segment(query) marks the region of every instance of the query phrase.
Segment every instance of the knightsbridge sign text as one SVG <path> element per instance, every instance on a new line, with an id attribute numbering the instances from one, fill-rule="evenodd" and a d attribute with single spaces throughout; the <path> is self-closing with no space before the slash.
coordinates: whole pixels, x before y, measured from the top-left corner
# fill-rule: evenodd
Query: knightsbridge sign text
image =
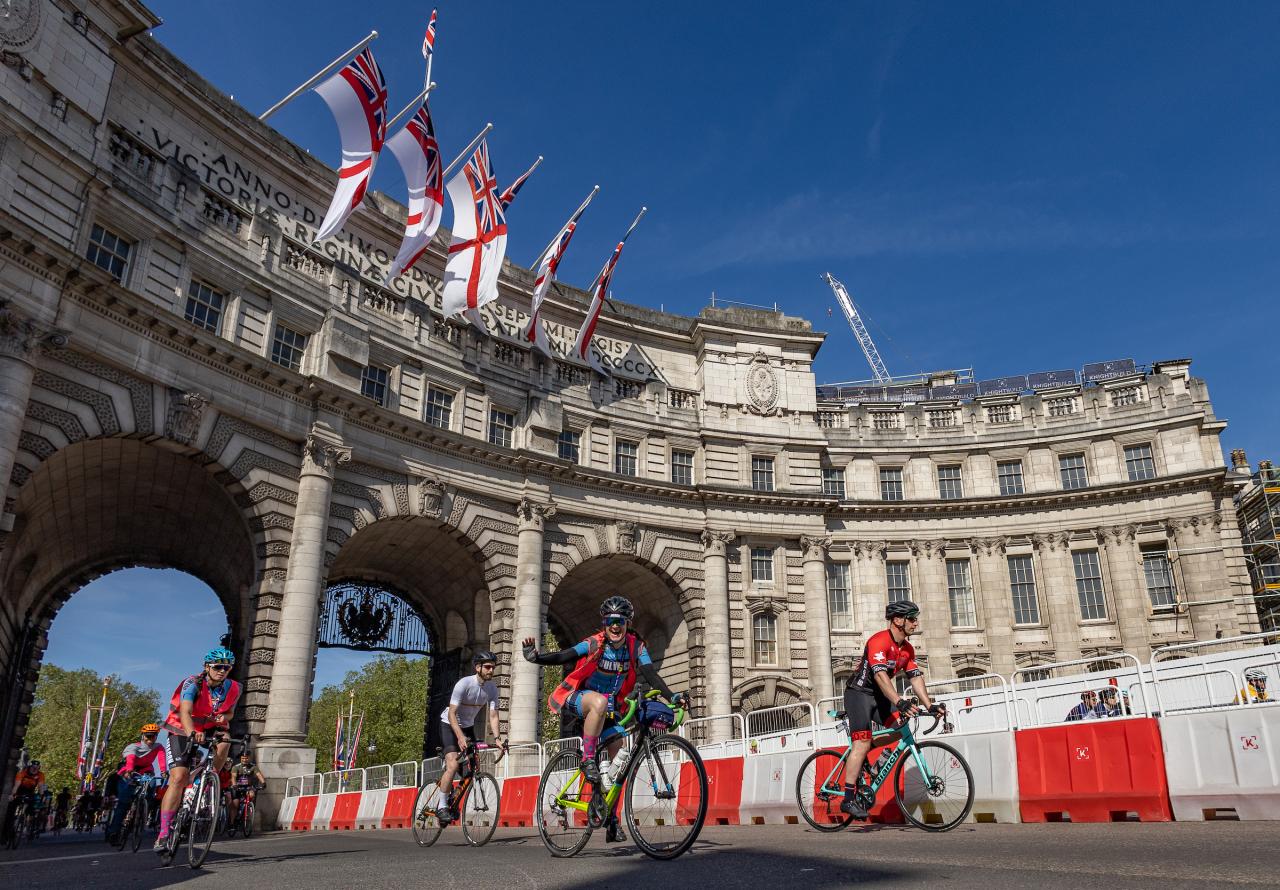
<path id="1" fill-rule="evenodd" d="M 197 177 L 204 186 L 283 233 L 300 246 L 310 248 L 322 214 L 305 201 L 224 152 L 192 148 L 150 126 L 150 138 L 155 149 Z M 355 270 L 361 278 L 381 288 L 393 255 L 381 245 L 346 230 L 314 247 L 336 263 Z M 655 370 L 632 343 L 596 335 L 591 344 L 601 362 L 620 374 L 647 379 L 655 375 Z M 440 281 L 415 267 L 393 280 L 388 287 L 399 296 L 417 300 L 441 311 Z M 490 330 L 517 340 L 529 314 L 499 301 L 488 304 L 481 309 Z M 577 328 L 548 321 L 545 326 L 552 350 L 562 356 L 572 355 Z"/>

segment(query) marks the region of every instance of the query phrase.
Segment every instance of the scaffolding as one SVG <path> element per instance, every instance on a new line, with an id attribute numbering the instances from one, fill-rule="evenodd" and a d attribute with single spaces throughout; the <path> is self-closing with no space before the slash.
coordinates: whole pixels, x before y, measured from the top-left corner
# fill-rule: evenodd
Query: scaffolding
<path id="1" fill-rule="evenodd" d="M 1248 487 L 1237 496 L 1237 506 L 1255 601 L 1257 605 L 1261 629 L 1266 630 L 1280 630 L 1280 470 L 1273 468 L 1271 461 L 1261 461 Z"/>

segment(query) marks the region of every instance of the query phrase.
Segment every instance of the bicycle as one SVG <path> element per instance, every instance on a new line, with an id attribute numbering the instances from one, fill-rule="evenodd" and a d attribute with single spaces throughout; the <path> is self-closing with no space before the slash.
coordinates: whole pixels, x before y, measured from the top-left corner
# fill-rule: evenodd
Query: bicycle
<path id="1" fill-rule="evenodd" d="M 226 833 L 230 838 L 238 829 L 244 838 L 250 838 L 253 832 L 253 818 L 255 810 L 255 802 L 248 792 L 248 786 L 242 786 L 244 793 L 237 795 L 233 794 L 233 806 L 229 815 Z M 234 792 L 237 786 L 233 786 L 232 791 Z"/>
<path id="2" fill-rule="evenodd" d="M 898 733 L 898 745 L 881 754 L 873 767 L 864 762 L 855 791 L 859 805 L 870 811 L 879 789 L 892 772 L 895 801 L 906 820 L 920 829 L 938 832 L 952 830 L 967 817 L 973 805 L 975 792 L 972 770 L 963 756 L 951 746 L 935 740 L 917 742 L 909 718 L 900 720 L 896 726 L 876 731 L 872 737 L 873 748 L 877 738 L 885 742 Z M 807 822 L 818 831 L 835 832 L 847 827 L 854 818 L 839 809 L 844 797 L 845 767 L 852 750 L 851 742 L 840 754 L 833 747 L 816 751 L 804 761 L 797 777 L 796 792 L 799 809 Z M 928 711 L 935 721 L 922 735 L 930 734 L 945 717 L 945 709 L 936 707 Z M 847 732 L 847 717 L 844 712 L 828 711 L 829 715 L 842 721 Z"/>
<path id="3" fill-rule="evenodd" d="M 137 775 L 126 780 L 134 786 L 134 796 L 124 817 L 117 838 L 117 848 L 121 851 L 131 844 L 132 852 L 137 852 L 140 847 L 144 831 L 150 821 L 151 814 L 150 800 L 155 780 L 153 776 Z"/>
<path id="4" fill-rule="evenodd" d="M 181 766 L 187 766 L 190 770 L 188 787 L 184 791 L 181 805 L 173 820 L 160 856 L 161 864 L 167 866 L 173 862 L 185 838 L 188 849 L 188 863 L 191 869 L 198 869 L 207 857 L 219 825 L 221 789 L 218 775 L 212 768 L 211 745 L 230 740 L 232 749 L 227 756 L 233 756 L 234 747 L 247 745 L 247 739 L 233 739 L 223 736 L 192 746 Z M 190 766 L 198 754 L 202 758 L 197 766 Z"/>
<path id="5" fill-rule="evenodd" d="M 30 840 L 31 827 L 29 823 L 31 817 L 29 803 L 25 798 L 21 798 L 14 803 L 14 808 L 10 832 L 5 841 L 9 848 L 16 850 L 24 840 Z"/>
<path id="6" fill-rule="evenodd" d="M 472 846 L 481 847 L 490 840 L 498 824 L 500 809 L 500 789 L 493 774 L 479 769 L 479 752 L 492 747 L 482 743 L 470 743 L 459 757 L 459 772 L 447 801 L 447 808 L 458 814 L 458 819 L 465 840 Z M 411 826 L 415 842 L 423 848 L 434 844 L 448 823 L 441 821 L 437 813 L 429 804 L 438 786 L 435 782 L 424 782 L 416 795 Z M 507 749 L 504 743 L 495 765 L 506 755 Z"/>
<path id="7" fill-rule="evenodd" d="M 642 698 L 628 697 L 628 709 L 618 724 L 631 739 L 631 753 L 618 776 L 601 777 L 605 789 L 592 787 L 583 777 L 578 750 L 561 750 L 547 765 L 540 780 L 535 805 L 535 818 L 542 840 L 554 857 L 576 856 L 587 843 L 594 829 L 602 826 L 623 796 L 625 823 L 638 847 L 648 856 L 662 860 L 672 859 L 687 851 L 697 839 L 706 817 L 708 786 L 706 768 L 693 744 L 666 731 L 680 726 L 688 712 L 683 708 L 672 709 L 651 700 L 659 694 L 652 690 Z M 691 779 L 696 783 L 698 798 L 693 802 Z"/>

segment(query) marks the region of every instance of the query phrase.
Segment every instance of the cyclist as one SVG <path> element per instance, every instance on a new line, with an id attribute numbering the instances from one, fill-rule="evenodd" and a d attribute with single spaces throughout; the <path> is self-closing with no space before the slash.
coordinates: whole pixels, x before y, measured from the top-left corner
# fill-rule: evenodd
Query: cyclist
<path id="1" fill-rule="evenodd" d="M 1267 692 L 1267 675 L 1263 669 L 1256 667 L 1251 667 L 1244 672 L 1245 686 L 1241 689 L 1233 704 L 1248 703 L 1264 703 L 1272 701 Z"/>
<path id="2" fill-rule="evenodd" d="M 917 704 L 897 694 L 892 678 L 905 672 L 915 693 L 926 708 L 932 708 L 922 672 L 915 659 L 915 651 L 908 638 L 919 630 L 919 608 L 913 601 L 901 600 L 889 604 L 884 614 L 889 626 L 868 638 L 863 655 L 845 689 L 844 704 L 851 736 L 851 752 L 846 768 L 845 798 L 840 811 L 859 819 L 866 819 L 869 815 L 856 799 L 856 782 L 871 746 L 872 721 L 886 727 L 892 722 L 892 712 L 897 711 L 904 720 L 918 713 Z"/>
<path id="3" fill-rule="evenodd" d="M 256 789 L 262 787 L 265 783 L 265 778 L 252 758 L 250 753 L 247 749 L 242 751 L 237 762 L 231 769 L 231 801 L 232 807 L 230 814 L 233 821 L 239 818 L 241 800 L 246 797 L 252 801 L 256 796 Z"/>
<path id="4" fill-rule="evenodd" d="M 500 733 L 500 722 L 498 708 L 499 692 L 493 679 L 497 661 L 496 654 L 482 648 L 472 656 L 474 674 L 460 679 L 453 688 L 448 706 L 440 715 L 440 732 L 442 753 L 445 759 L 445 768 L 432 804 L 440 821 L 445 824 L 459 818 L 448 805 L 453 779 L 459 767 L 461 752 L 475 742 L 474 722 L 482 709 L 487 709 L 491 737 L 498 740 Z"/>
<path id="5" fill-rule="evenodd" d="M 45 777 L 40 768 L 40 761 L 32 760 L 23 768 L 19 769 L 15 776 L 14 786 L 9 799 L 5 815 L 3 837 L 6 841 L 10 837 L 14 829 L 14 819 L 17 807 L 21 800 L 25 800 L 29 806 L 33 806 L 37 790 L 45 781 Z"/>
<path id="6" fill-rule="evenodd" d="M 611 760 L 621 746 L 624 733 L 615 720 L 618 705 L 634 688 L 638 674 L 674 705 L 682 704 L 685 695 L 672 693 L 655 669 L 644 642 L 630 627 L 635 614 L 631 602 L 622 596 L 610 596 L 600 606 L 602 630 L 572 647 L 554 652 L 538 653 L 534 638 L 523 639 L 523 654 L 526 660 L 542 665 L 565 665 L 576 661 L 576 665 L 549 698 L 549 706 L 553 713 L 567 713 L 582 720 L 582 754 L 581 767 L 585 780 L 599 787 L 601 777 L 598 759 L 600 744 L 604 744 Z M 607 820 L 606 842 L 625 841 L 625 836 L 612 811 Z"/>
<path id="7" fill-rule="evenodd" d="M 228 677 L 236 659 L 230 649 L 220 646 L 206 653 L 202 672 L 186 678 L 174 691 L 165 723 L 167 734 L 165 749 L 170 781 L 160 809 L 160 830 L 153 849 L 163 854 L 171 826 L 189 779 L 188 756 L 195 746 L 217 739 L 217 743 L 212 746 L 214 771 L 220 770 L 228 755 L 230 743 L 227 739 L 228 724 L 241 692 L 240 684 Z"/>
<path id="8" fill-rule="evenodd" d="M 64 786 L 55 798 L 55 811 L 54 830 L 59 831 L 67 826 L 67 823 L 71 800 L 71 793 L 68 786 Z"/>
<path id="9" fill-rule="evenodd" d="M 160 727 L 152 721 L 140 727 L 140 741 L 127 745 L 122 754 L 124 761 L 118 772 L 121 777 L 131 779 L 136 775 L 152 775 L 165 772 L 167 764 L 164 749 L 156 740 Z M 135 786 L 132 781 L 124 781 L 119 783 L 117 800 L 106 833 L 108 843 L 116 844 L 118 831 L 134 797 Z"/>

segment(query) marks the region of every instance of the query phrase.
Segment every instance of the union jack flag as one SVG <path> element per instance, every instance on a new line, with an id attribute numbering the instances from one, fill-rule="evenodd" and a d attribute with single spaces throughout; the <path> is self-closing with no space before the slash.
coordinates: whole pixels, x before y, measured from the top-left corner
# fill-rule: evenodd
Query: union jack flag
<path id="1" fill-rule="evenodd" d="M 523 174 L 512 183 L 506 190 L 502 192 L 500 199 L 504 211 L 508 208 L 531 174 L 536 170 L 542 159 L 540 156 L 536 162 Z"/>
<path id="2" fill-rule="evenodd" d="M 591 345 L 602 308 L 607 295 L 612 276 L 626 241 L 648 208 L 642 208 L 641 212 L 618 243 L 613 253 L 599 274 L 587 315 L 580 330 L 574 347 L 576 356 L 602 375 L 609 376 L 610 372 L 592 351 Z"/>
<path id="3" fill-rule="evenodd" d="M 426 30 L 422 47 L 422 52 L 424 59 L 429 58 L 434 48 L 436 32 L 437 11 L 433 9 Z"/>
<path id="4" fill-rule="evenodd" d="M 387 283 L 407 269 L 413 266 L 426 250 L 441 221 L 444 201 L 441 158 L 428 106 L 425 101 L 402 130 L 387 140 L 386 146 L 397 159 L 403 169 L 408 187 L 408 215 L 402 244 L 386 275 Z"/>
<path id="5" fill-rule="evenodd" d="M 470 186 L 475 209 L 478 242 L 485 243 L 497 235 L 506 233 L 505 210 L 509 203 L 507 195 L 511 190 L 501 196 L 496 195 L 497 179 L 490 162 L 487 141 L 482 141 L 466 164 L 463 171 Z M 512 186 L 518 191 L 528 173 Z"/>
<path id="6" fill-rule="evenodd" d="M 531 303 L 531 316 L 522 333 L 523 339 L 550 356 L 551 352 L 549 343 L 539 317 L 541 305 L 552 282 L 582 215 L 596 194 L 598 187 L 592 191 L 562 228 L 553 243 L 540 258 Z"/>

